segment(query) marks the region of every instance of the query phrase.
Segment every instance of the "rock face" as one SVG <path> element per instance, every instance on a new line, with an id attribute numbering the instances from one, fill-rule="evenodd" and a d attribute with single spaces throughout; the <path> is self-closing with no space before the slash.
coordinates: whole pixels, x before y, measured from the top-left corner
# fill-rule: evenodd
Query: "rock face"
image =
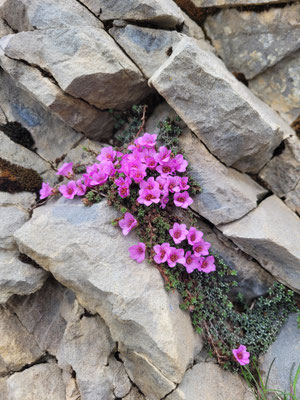
<path id="1" fill-rule="evenodd" d="M 0 16 L 0 38 L 9 34 L 13 33 L 13 32 L 9 27 L 3 20 Z"/>
<path id="2" fill-rule="evenodd" d="M 257 76 L 249 82 L 249 87 L 253 92 L 255 94 L 275 110 L 291 124 L 300 114 L 300 51 L 299 51 L 289 57 L 285 58 L 280 62 Z"/>
<path id="3" fill-rule="evenodd" d="M 270 347 L 265 355 L 260 358 L 260 368 L 265 382 L 265 380 L 272 362 L 275 358 L 269 377 L 269 382 L 268 387 L 274 389 L 290 392 L 290 371 L 292 369 L 292 373 L 291 379 L 293 380 L 300 361 L 300 332 L 297 326 L 297 314 L 292 314 L 281 330 L 279 335 L 274 343 Z M 300 390 L 300 384 L 299 380 L 296 386 L 296 393 L 298 394 Z M 294 369 L 293 367 L 294 362 Z"/>
<path id="4" fill-rule="evenodd" d="M 280 281 L 287 285 L 296 291 L 300 293 L 300 251 L 299 247 L 300 223 L 299 218 L 286 207 L 284 203 L 275 196 L 271 196 L 266 199 L 253 211 L 241 219 L 229 224 L 220 227 L 225 236 L 229 238 L 235 243 L 244 251 L 258 260 L 261 265 Z"/>
<path id="5" fill-rule="evenodd" d="M 146 93 L 146 82 L 141 73 L 116 45 L 112 38 L 102 29 L 81 26 L 73 28 L 58 29 L 48 29 L 31 32 L 23 32 L 2 38 L 0 45 L 7 56 L 17 60 L 24 60 L 30 64 L 37 65 L 45 71 L 49 72 L 57 82 L 61 89 L 72 96 L 82 99 L 101 109 L 114 108 L 123 109 L 140 100 Z"/>
<path id="6" fill-rule="evenodd" d="M 52 272 L 55 278 L 75 292 L 81 304 L 93 312 L 99 313 L 109 327 L 113 339 L 122 345 L 122 358 L 127 359 L 126 353 L 129 352 L 143 360 L 142 370 L 137 371 L 138 377 L 133 373 L 131 377 L 135 382 L 143 372 L 151 370 L 160 382 L 162 376 L 172 390 L 175 382 L 180 381 L 188 365 L 192 362 L 195 351 L 201 349 L 200 337 L 193 332 L 189 316 L 178 308 L 178 295 L 174 293 L 168 295 L 165 291 L 159 272 L 145 263 L 137 264 L 128 258 L 123 259 L 130 245 L 136 243 L 134 237 L 123 239 L 121 234 L 110 222 L 119 215 L 106 206 L 105 202 L 86 208 L 78 201 L 71 202 L 62 200 L 49 202 L 42 210 L 36 209 L 31 220 L 16 235 L 20 248 L 46 269 Z M 152 391 L 159 391 L 159 397 L 167 395 L 166 387 L 149 386 L 147 380 L 139 382 L 142 391 L 151 399 Z M 182 336 L 185 336 L 185 347 L 182 347 Z M 100 242 L 101 246 L 96 245 Z"/>
<path id="7" fill-rule="evenodd" d="M 149 81 L 168 102 L 189 127 L 206 145 L 212 153 L 228 166 L 232 166 L 244 172 L 258 172 L 271 157 L 274 150 L 279 144 L 282 139 L 283 135 L 292 135 L 293 131 L 267 106 L 258 99 L 241 83 L 232 76 L 221 61 L 212 53 L 202 49 L 193 41 L 189 39 L 182 39 L 168 60 L 155 73 Z M 189 74 L 185 74 L 188 69 Z"/>
<path id="8" fill-rule="evenodd" d="M 274 65 L 300 48 L 300 22 L 299 18 L 300 6 L 299 2 L 282 8 L 271 8 L 263 12 L 245 11 L 241 12 L 235 9 L 224 10 L 213 16 L 209 16 L 206 21 L 205 26 L 206 31 L 214 46 L 228 68 L 234 72 L 243 73 L 247 79 L 251 79 L 269 67 Z"/>
<path id="9" fill-rule="evenodd" d="M 262 5 L 271 3 L 272 4 L 288 2 L 288 0 L 191 0 L 191 3 L 196 7 L 202 8 L 205 7 L 224 7 L 241 6 L 258 5 Z"/>

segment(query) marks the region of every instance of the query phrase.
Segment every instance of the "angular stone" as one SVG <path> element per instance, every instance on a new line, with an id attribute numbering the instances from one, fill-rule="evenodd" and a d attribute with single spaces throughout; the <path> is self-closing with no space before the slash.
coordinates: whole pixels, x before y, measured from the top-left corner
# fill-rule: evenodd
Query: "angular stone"
<path id="1" fill-rule="evenodd" d="M 35 194 L 27 192 L 21 192 L 13 194 L 5 192 L 0 192 L 0 205 L 1 207 L 12 206 L 17 206 L 17 207 L 28 211 L 35 202 L 36 198 Z M 0 138 L 1 144 L 3 144 L 3 140 L 2 142 L 3 137 L 1 131 L 0 134 Z"/>
<path id="2" fill-rule="evenodd" d="M 225 7 L 240 6 L 244 6 L 274 4 L 278 3 L 291 2 L 288 0 L 191 0 L 191 3 L 193 3 L 195 7 L 203 8 L 210 7 Z M 292 0 L 292 2 L 294 1 L 298 1 L 296 0 Z"/>
<path id="3" fill-rule="evenodd" d="M 0 219 L 1 223 L 0 238 L 0 250 L 11 250 L 15 248 L 15 243 L 13 237 L 13 233 L 18 229 L 30 218 L 29 214 L 25 211 L 18 208 L 14 206 L 9 206 L 7 207 L 0 207 Z"/>
<path id="4" fill-rule="evenodd" d="M 156 107 L 150 117 L 146 120 L 145 129 L 146 132 L 150 132 L 152 134 L 158 134 L 160 130 L 159 127 L 159 123 L 165 121 L 168 117 L 172 120 L 174 120 L 177 116 L 176 112 L 165 102 L 163 102 Z M 180 125 L 182 128 L 186 128 L 186 126 L 184 122 L 182 125 L 182 120 Z"/>
<path id="5" fill-rule="evenodd" d="M 126 400 L 145 400 L 145 397 L 140 393 L 139 392 L 137 388 L 135 387 L 133 387 L 129 394 L 123 399 Z M 2 400 L 1 397 L 0 399 Z"/>
<path id="6" fill-rule="evenodd" d="M 62 378 L 62 372 L 56 364 L 38 364 L 40 365 L 35 365 L 27 369 L 22 372 L 16 373 L 7 379 L 7 390 L 9 399 L 18 400 L 31 400 L 35 399 L 42 400 L 66 400 L 66 390 Z"/>
<path id="7" fill-rule="evenodd" d="M 138 355 L 146 357 L 153 366 L 153 375 L 156 370 L 171 382 L 180 382 L 187 367 L 193 360 L 195 351 L 201 349 L 200 336 L 193 331 L 189 315 L 180 310 L 178 293 L 166 293 L 159 271 L 146 263 L 137 264 L 127 256 L 129 246 L 136 243 L 134 236 L 125 239 L 117 228 L 110 223 L 120 214 L 107 206 L 104 201 L 89 208 L 83 207 L 79 201 L 66 201 L 62 198 L 58 201 L 49 201 L 45 207 L 34 210 L 33 217 L 16 235 L 20 249 L 46 269 L 51 271 L 55 278 L 75 292 L 81 304 L 89 310 L 99 313 L 109 328 L 113 339 L 129 351 L 134 351 Z M 182 346 L 182 337 L 185 337 L 185 346 Z"/>
<path id="8" fill-rule="evenodd" d="M 180 9 L 173 0 L 129 0 L 125 1 L 105 0 L 83 0 L 82 2 L 95 14 L 100 17 L 101 21 L 106 21 L 120 19 L 131 21 L 146 22 L 166 28 L 173 28 L 177 25 L 181 25 L 183 23 L 184 19 L 183 15 Z"/>
<path id="9" fill-rule="evenodd" d="M 92 27 L 82 26 L 68 29 L 48 29 L 31 32 L 23 32 L 0 39 L 0 45 L 7 56 L 17 60 L 24 60 L 30 64 L 38 66 L 52 75 L 62 90 L 74 97 L 82 99 L 101 109 L 115 108 L 120 109 L 127 108 L 147 94 L 147 84 L 141 73 L 128 57 L 124 54 L 109 35 L 102 29 Z"/>
<path id="10" fill-rule="evenodd" d="M 0 70 L 0 101 L 1 107 L 5 114 L 8 121 L 11 122 L 17 121 L 30 132 L 35 142 L 38 154 L 44 159 L 53 161 L 58 158 L 67 153 L 73 146 L 77 144 L 82 137 L 82 135 L 65 125 L 60 119 L 53 115 L 48 111 L 38 102 L 18 85 L 5 71 Z M 16 154 L 14 158 L 19 158 Z"/>
<path id="11" fill-rule="evenodd" d="M 240 377 L 222 369 L 220 366 L 211 362 L 204 362 L 195 365 L 193 368 L 188 370 L 179 386 L 173 393 L 166 397 L 166 400 L 217 400 L 254 400 L 254 397 L 244 381 Z"/>
<path id="12" fill-rule="evenodd" d="M 8 396 L 7 392 L 6 379 L 7 378 L 0 378 L 0 400 L 7 400 Z M 131 398 L 130 400 L 132 400 Z M 134 398 L 133 400 L 135 400 Z"/>
<path id="13" fill-rule="evenodd" d="M 69 152 L 68 153 L 64 159 L 59 165 L 58 167 L 60 167 L 63 163 L 68 162 L 72 162 L 75 164 L 74 165 L 79 163 L 80 164 L 89 165 L 94 163 L 95 161 L 95 153 L 99 154 L 104 145 L 97 142 L 90 140 L 86 139 L 81 142 Z M 94 153 L 92 153 L 83 149 L 85 148 L 93 152 Z"/>
<path id="14" fill-rule="evenodd" d="M 32 336 L 27 331 L 20 323 L 16 316 L 12 315 L 8 310 L 0 306 L 0 375 L 6 374 L 9 372 L 20 370 L 23 366 L 33 363 L 43 355 Z"/>
<path id="15" fill-rule="evenodd" d="M 212 153 L 228 166 L 232 166 L 244 172 L 258 172 L 271 157 L 275 148 L 279 145 L 283 136 L 293 135 L 293 131 L 274 111 L 253 95 L 251 91 L 240 82 L 227 70 L 222 61 L 211 52 L 201 49 L 192 38 L 184 38 L 176 47 L 173 53 L 169 58 L 155 73 L 149 81 L 168 102 L 189 127 L 206 145 Z"/>
<path id="16" fill-rule="evenodd" d="M 0 16 L 0 38 L 9 34 L 12 34 L 13 32 L 9 27 Z M 1 11 L 0 14 L 1 16 Z"/>
<path id="17" fill-rule="evenodd" d="M 300 51 L 299 51 L 289 57 L 285 58 L 280 62 L 254 78 L 253 80 L 249 81 L 249 87 L 253 92 L 256 95 L 275 110 L 291 124 L 300 114 Z"/>
<path id="18" fill-rule="evenodd" d="M 187 129 L 180 137 L 179 142 L 181 147 L 184 151 L 190 168 L 191 175 L 200 185 L 202 189 L 201 193 L 197 195 L 193 198 L 194 202 L 191 206 L 192 209 L 216 225 L 227 223 L 239 219 L 257 206 L 257 201 L 264 197 L 268 192 L 248 176 L 239 172 L 234 169 L 226 167 L 215 158 L 192 132 Z"/>
<path id="19" fill-rule="evenodd" d="M 80 3 L 75 0 L 62 0 L 64 1 L 49 0 L 41 2 L 38 0 L 3 0 L 0 5 L 0 14 L 5 21 L 16 31 L 26 31 L 38 29 L 56 28 L 63 28 L 73 26 L 92 26 L 98 28 L 103 28 L 103 24 L 84 7 Z"/>
<path id="20" fill-rule="evenodd" d="M 37 69 L 21 62 L 10 59 L 3 55 L 0 59 L 0 65 L 18 84 L 44 107 L 49 110 L 68 125 L 77 131 L 83 133 L 88 137 L 93 138 L 98 140 L 108 138 L 112 135 L 114 121 L 112 115 L 106 111 L 101 111 L 81 100 L 64 93 L 52 80 L 45 76 Z"/>
<path id="21" fill-rule="evenodd" d="M 29 264 L 21 262 L 18 258 L 16 253 L 9 251 L 0 250 L 0 304 L 4 304 L 11 296 L 16 294 L 21 295 L 28 295 L 40 289 L 48 276 L 48 273 L 42 269 L 36 268 Z"/>
<path id="22" fill-rule="evenodd" d="M 194 38 L 198 40 L 204 40 L 205 36 L 203 31 L 199 25 L 193 20 L 183 11 L 182 12 L 182 13 L 184 17 L 184 22 L 180 29 L 181 33 Z M 211 48 L 213 49 L 212 45 Z"/>
<path id="23" fill-rule="evenodd" d="M 262 12 L 248 11 L 239 11 L 235 9 L 222 10 L 221 12 L 207 18 L 205 24 L 205 28 L 207 33 L 218 53 L 228 68 L 234 72 L 243 73 L 247 79 L 251 79 L 269 67 L 274 65 L 300 48 L 300 20 L 299 18 L 300 6 L 299 2 L 282 8 L 276 8 L 274 7 Z"/>
<path id="24" fill-rule="evenodd" d="M 239 220 L 229 224 L 219 227 L 225 236 L 229 238 L 248 254 L 255 258 L 260 264 L 279 280 L 297 292 L 300 292 L 300 251 L 299 247 L 300 221 L 298 217 L 280 200 L 275 196 L 271 196 L 266 199 L 253 211 Z"/>
<path id="25" fill-rule="evenodd" d="M 290 208 L 295 212 L 297 212 L 300 216 L 300 181 L 295 188 L 295 189 L 288 193 L 287 193 L 285 202 L 288 206 Z"/>
<path id="26" fill-rule="evenodd" d="M 265 381 L 272 362 L 275 359 L 269 376 L 268 387 L 290 393 L 290 372 L 292 371 L 291 379 L 293 381 L 295 374 L 300 362 L 300 331 L 297 325 L 297 314 L 292 314 L 286 323 L 282 328 L 276 340 L 269 348 L 266 354 L 260 358 L 260 369 L 264 381 Z M 300 393 L 300 382 L 299 378 L 296 387 L 296 393 Z"/>

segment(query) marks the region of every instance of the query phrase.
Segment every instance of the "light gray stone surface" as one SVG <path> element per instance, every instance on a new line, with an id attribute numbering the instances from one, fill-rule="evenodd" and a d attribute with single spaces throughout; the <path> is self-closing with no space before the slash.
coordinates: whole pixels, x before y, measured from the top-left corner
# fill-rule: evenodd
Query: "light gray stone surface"
<path id="1" fill-rule="evenodd" d="M 216 225 L 227 223 L 239 219 L 257 206 L 257 201 L 266 195 L 268 192 L 254 181 L 247 175 L 225 166 L 216 159 L 190 130 L 186 129 L 179 139 L 180 146 L 184 150 L 190 169 L 191 175 L 200 185 L 202 189 L 201 193 L 195 196 L 191 208 L 198 213 Z"/>
<path id="2" fill-rule="evenodd" d="M 202 8 L 205 7 L 222 7 L 247 6 L 263 5 L 272 4 L 290 2 L 289 0 L 191 0 L 192 4 L 196 7 Z M 292 0 L 292 2 L 296 1 L 298 0 Z"/>
<path id="3" fill-rule="evenodd" d="M 7 207 L 0 207 L 0 219 L 1 223 L 0 236 L 0 250 L 11 250 L 15 248 L 15 243 L 13 237 L 13 233 L 23 225 L 29 218 L 29 214 L 25 211 L 18 208 L 14 206 L 9 206 Z"/>
<path id="4" fill-rule="evenodd" d="M 115 108 L 120 109 L 128 108 L 147 94 L 147 87 L 146 82 L 141 73 L 128 57 L 124 54 L 109 35 L 103 29 L 99 29 L 89 26 L 83 26 L 74 28 L 56 29 L 48 29 L 31 32 L 23 32 L 0 39 L 0 45 L 7 56 L 17 60 L 24 60 L 30 64 L 37 65 L 51 74 L 63 91 L 73 96 L 84 100 L 101 109 Z"/>
<path id="5" fill-rule="evenodd" d="M 0 207 L 13 206 L 17 206 L 17 207 L 28 211 L 35 202 L 36 197 L 35 194 L 27 192 L 21 192 L 13 194 L 5 192 L 0 191 Z M 0 142 L 3 138 L 1 131 L 0 133 Z M 1 144 L 3 143 L 2 141 Z"/>
<path id="6" fill-rule="evenodd" d="M 75 166 L 75 164 L 88 164 L 88 165 L 92 164 L 96 162 L 96 156 L 100 153 L 102 148 L 108 144 L 102 144 L 98 142 L 92 140 L 84 139 L 84 140 L 71 150 L 68 153 L 64 159 L 59 165 L 60 167 L 63 163 L 68 162 L 73 162 Z M 88 151 L 85 151 L 84 148 L 86 148 L 90 150 L 95 153 L 96 153 L 96 155 Z"/>
<path id="7" fill-rule="evenodd" d="M 149 81 L 167 101 L 189 127 L 206 145 L 212 153 L 228 166 L 232 166 L 244 172 L 258 172 L 271 157 L 275 148 L 279 145 L 283 137 L 292 135 L 293 131 L 271 108 L 255 97 L 247 87 L 237 80 L 233 76 L 226 68 L 222 61 L 213 54 L 200 48 L 192 38 L 184 38 L 176 47 L 173 53 L 169 58 L 155 73 Z"/>
<path id="8" fill-rule="evenodd" d="M 298 213 L 300 216 L 300 181 L 296 186 L 291 192 L 287 193 L 285 202 L 293 211 Z"/>
<path id="9" fill-rule="evenodd" d="M 178 387 L 173 393 L 166 397 L 166 400 L 248 400 L 254 400 L 254 397 L 247 385 L 240 377 L 222 369 L 220 366 L 211 362 L 195 364 L 192 369 L 189 369 L 186 373 L 183 380 Z"/>
<path id="10" fill-rule="evenodd" d="M 290 392 L 290 373 L 292 369 L 291 379 L 293 380 L 300 362 L 300 331 L 297 325 L 297 313 L 291 315 L 286 323 L 282 328 L 276 340 L 269 348 L 266 354 L 259 359 L 260 363 L 259 364 L 263 379 L 265 381 L 272 362 L 275 359 L 269 376 L 268 387 L 274 389 Z M 296 394 L 300 393 L 300 382 L 298 378 L 298 382 L 296 386 Z"/>
<path id="11" fill-rule="evenodd" d="M 1 17 L 1 12 L 0 15 L 0 38 L 9 34 L 13 33 L 13 32 L 9 27 L 4 21 Z"/>
<path id="12" fill-rule="evenodd" d="M 139 392 L 137 388 L 135 387 L 133 387 L 130 392 L 124 399 L 125 400 L 145 400 L 145 397 L 140 393 Z"/>
<path id="13" fill-rule="evenodd" d="M 27 369 L 22 372 L 16 373 L 9 377 L 6 382 L 7 385 L 8 399 L 11 400 L 66 400 L 66 390 L 62 378 L 62 372 L 56 364 L 49 364 L 45 363 L 43 364 L 35 365 Z"/>
<path id="14" fill-rule="evenodd" d="M 58 202 L 50 201 L 42 208 L 35 209 L 31 220 L 16 235 L 20 249 L 34 259 L 44 268 L 52 272 L 55 278 L 75 292 L 81 304 L 91 311 L 99 313 L 109 327 L 113 340 L 117 341 L 129 351 L 135 351 L 138 356 L 147 358 L 154 374 L 158 369 L 158 376 L 162 375 L 171 383 L 180 381 L 188 365 L 192 362 L 195 352 L 202 348 L 200 337 L 193 330 L 189 315 L 179 309 L 178 293 L 166 293 L 161 276 L 157 270 L 146 263 L 138 264 L 126 256 L 129 246 L 137 242 L 133 235 L 125 239 L 117 228 L 112 226 L 111 221 L 119 215 L 102 202 L 86 209 L 79 201 L 66 201 L 61 198 Z M 163 391 L 159 396 L 164 397 L 168 392 Z M 185 347 L 182 346 L 182 337 L 185 337 Z M 138 378 L 133 375 L 133 382 Z"/>
<path id="15" fill-rule="evenodd" d="M 92 26 L 98 28 L 103 28 L 103 24 L 76 0 L 62 0 L 64 1 L 48 0 L 43 1 L 35 0 L 5 0 L 0 3 L 0 16 L 7 21 L 10 27 L 18 32 L 39 29 L 56 28 L 63 28 L 71 26 Z"/>
<path id="16" fill-rule="evenodd" d="M 262 12 L 248 11 L 239 11 L 235 9 L 222 10 L 221 12 L 207 18 L 205 24 L 205 28 L 208 36 L 219 54 L 229 69 L 234 72 L 243 73 L 247 79 L 251 79 L 269 67 L 276 64 L 285 57 L 297 51 L 300 47 L 300 5 L 298 1 L 297 3 L 281 8 L 274 7 Z"/>
<path id="17" fill-rule="evenodd" d="M 252 80 L 249 81 L 249 87 L 253 92 L 256 95 L 269 105 L 291 124 L 300 114 L 300 51 L 298 51 L 289 57 L 285 58 L 280 62 L 257 76 Z"/>
<path id="18" fill-rule="evenodd" d="M 28 295 L 40 289 L 48 276 L 48 273 L 42 269 L 34 267 L 29 264 L 21 262 L 18 258 L 18 254 L 12 251 L 6 251 L 0 250 L 0 304 L 4 304 L 11 296 L 16 294 L 21 295 Z"/>
<path id="19" fill-rule="evenodd" d="M 232 223 L 221 226 L 220 228 L 224 235 L 229 238 L 248 254 L 252 256 L 266 269 L 279 280 L 297 292 L 300 292 L 300 250 L 299 246 L 300 224 L 300 218 L 295 214 L 279 199 L 275 196 L 271 196 L 264 200 L 257 208 L 241 219 Z"/>

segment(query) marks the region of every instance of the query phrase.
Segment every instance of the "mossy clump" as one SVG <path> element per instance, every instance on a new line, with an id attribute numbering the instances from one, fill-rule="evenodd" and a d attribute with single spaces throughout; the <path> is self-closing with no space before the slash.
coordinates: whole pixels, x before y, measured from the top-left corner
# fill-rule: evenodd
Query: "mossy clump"
<path id="1" fill-rule="evenodd" d="M 21 145 L 29 149 L 29 150 L 33 150 L 34 146 L 35 143 L 33 138 L 32 137 L 31 133 L 18 122 L 9 122 L 4 125 L 0 125 L 0 130 L 6 135 L 13 141 L 16 143 Z"/>
<path id="2" fill-rule="evenodd" d="M 299 138 L 300 136 L 300 114 L 299 117 L 292 123 L 291 127 L 295 130 L 297 135 L 298 135 Z"/>
<path id="3" fill-rule="evenodd" d="M 26 168 L 13 164 L 6 160 L 0 158 L 0 191 L 5 191 L 10 193 L 14 193 L 18 192 L 25 191 L 36 193 L 40 190 L 42 183 L 42 179 L 36 171 L 32 169 Z"/>

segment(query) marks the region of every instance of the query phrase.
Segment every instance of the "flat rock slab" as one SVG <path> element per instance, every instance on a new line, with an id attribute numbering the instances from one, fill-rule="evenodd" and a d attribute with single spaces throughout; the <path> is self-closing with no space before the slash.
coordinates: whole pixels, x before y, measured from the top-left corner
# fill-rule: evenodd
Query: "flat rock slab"
<path id="1" fill-rule="evenodd" d="M 102 202 L 86 209 L 79 201 L 68 201 L 61 199 L 57 201 L 49 201 L 46 206 L 35 210 L 32 219 L 15 235 L 20 249 L 53 274 L 57 280 L 74 291 L 81 304 L 91 311 L 99 313 L 109 327 L 113 340 L 120 342 L 126 350 L 133 351 L 147 361 L 147 367 L 152 369 L 154 375 L 156 370 L 158 378 L 162 375 L 172 386 L 174 382 L 180 382 L 187 367 L 193 360 L 194 351 L 201 349 L 200 337 L 194 333 L 189 315 L 179 309 L 179 299 L 176 293 L 168 294 L 165 290 L 159 271 L 146 263 L 138 264 L 129 258 L 128 247 L 138 242 L 134 235 L 124 238 L 118 229 L 110 224 L 119 214 Z M 185 337 L 185 347 L 182 346 L 182 337 Z M 160 398 L 169 392 L 161 391 Z"/>
<path id="2" fill-rule="evenodd" d="M 239 219 L 257 206 L 257 201 L 266 195 L 268 192 L 254 181 L 247 175 L 225 166 L 212 155 L 195 135 L 193 135 L 188 129 L 180 137 L 179 142 L 181 147 L 184 151 L 189 164 L 191 175 L 200 185 L 202 189 L 201 193 L 194 197 L 194 202 L 191 206 L 192 209 L 216 225 L 228 223 Z"/>
<path id="3" fill-rule="evenodd" d="M 276 340 L 269 348 L 266 354 L 260 358 L 260 368 L 264 382 L 272 362 L 275 358 L 269 377 L 269 382 L 268 387 L 274 389 L 290 392 L 290 372 L 292 371 L 291 379 L 293 380 L 297 369 L 300 363 L 300 331 L 297 325 L 297 314 L 292 314 L 286 323 L 282 328 Z M 298 378 L 298 382 L 296 386 L 296 393 L 300 393 L 300 382 Z"/>
<path id="4" fill-rule="evenodd" d="M 175 48 L 173 53 L 169 58 L 155 73 L 149 81 L 167 101 L 188 126 L 206 145 L 213 154 L 228 166 L 232 166 L 244 172 L 258 172 L 271 157 L 275 148 L 280 144 L 283 136 L 293 135 L 293 131 L 271 108 L 255 97 L 249 89 L 235 78 L 226 68 L 222 61 L 211 52 L 202 49 L 198 46 L 196 41 L 190 38 L 184 38 Z"/>
<path id="5" fill-rule="evenodd" d="M 103 24 L 98 19 L 76 0 L 65 0 L 61 1 L 51 0 L 44 1 L 34 0 L 2 0 L 0 6 L 0 14 L 10 27 L 16 31 L 25 31 L 39 29 L 56 28 L 63 28 L 71 26 L 92 26 L 98 28 L 103 28 Z"/>
<path id="6" fill-rule="evenodd" d="M 38 66 L 52 75 L 61 89 L 70 95 L 84 100 L 100 109 L 106 109 L 110 108 L 123 109 L 127 108 L 147 94 L 147 86 L 146 81 L 139 70 L 132 62 L 120 49 L 109 35 L 104 30 L 88 26 L 60 29 L 48 29 L 31 32 L 23 32 L 0 39 L 0 45 L 7 56 L 17 60 L 24 60 L 30 64 Z"/>
<path id="7" fill-rule="evenodd" d="M 247 11 L 239 11 L 235 9 L 222 10 L 221 12 L 206 19 L 205 26 L 206 31 L 214 46 L 226 65 L 232 72 L 243 73 L 247 79 L 251 79 L 269 67 L 276 64 L 285 57 L 290 55 L 295 52 L 300 48 L 300 4 L 296 3 L 282 8 L 271 8 L 263 12 Z"/>
<path id="8" fill-rule="evenodd" d="M 300 250 L 299 246 L 300 226 L 300 221 L 297 215 L 292 212 L 282 201 L 275 196 L 271 196 L 266 199 L 253 211 L 239 220 L 229 224 L 220 227 L 225 236 L 229 238 L 248 254 L 255 258 L 261 265 L 280 281 L 300 293 Z"/>
<path id="9" fill-rule="evenodd" d="M 221 7 L 244 6 L 274 4 L 278 3 L 291 2 L 288 0 L 190 0 L 192 4 L 196 7 L 202 8 L 211 7 Z M 296 0 L 291 0 L 294 1 L 298 1 Z"/>

